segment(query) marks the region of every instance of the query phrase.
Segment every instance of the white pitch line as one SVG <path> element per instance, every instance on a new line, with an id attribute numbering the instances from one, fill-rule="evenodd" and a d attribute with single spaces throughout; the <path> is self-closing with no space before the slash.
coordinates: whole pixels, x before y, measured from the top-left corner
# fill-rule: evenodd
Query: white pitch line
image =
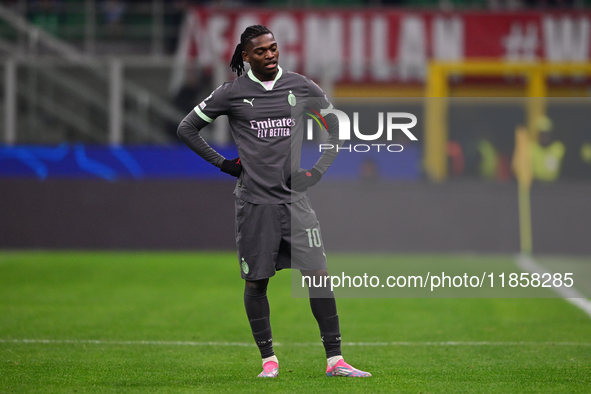
<path id="1" fill-rule="evenodd" d="M 169 346 L 213 346 L 236 347 L 254 347 L 255 343 L 231 342 L 205 342 L 183 341 L 138 341 L 82 340 L 63 340 L 41 339 L 0 339 L 0 343 L 29 344 L 84 344 L 107 345 L 146 345 Z M 343 346 L 375 347 L 378 346 L 591 346 L 590 342 L 501 342 L 479 341 L 472 342 L 454 341 L 432 342 L 401 342 L 342 342 Z M 312 342 L 308 343 L 293 343 L 289 344 L 273 343 L 277 346 L 297 346 L 301 347 L 314 346 L 321 346 L 321 342 Z"/>
<path id="2" fill-rule="evenodd" d="M 591 318 L 591 301 L 588 299 L 581 293 L 573 287 L 568 287 L 563 286 L 559 287 L 552 287 L 552 289 L 564 299 L 579 308 Z M 539 275 L 548 274 L 553 275 L 553 273 L 540 266 L 531 256 L 524 254 L 520 254 L 517 258 L 516 263 L 518 267 L 527 272 L 541 274 Z"/>
<path id="3" fill-rule="evenodd" d="M 253 343 L 231 342 L 205 342 L 183 341 L 138 341 L 94 340 L 63 340 L 41 339 L 0 339 L 0 343 L 4 343 L 47 344 L 86 344 L 109 345 L 163 345 L 186 346 L 218 346 L 241 347 L 252 347 L 257 346 Z"/>
<path id="4" fill-rule="evenodd" d="M 541 345 L 548 346 L 552 346 L 556 345 L 561 346 L 591 346 L 591 343 L 581 342 L 502 342 L 480 341 L 474 342 L 452 341 L 445 341 L 443 342 L 391 342 L 387 343 L 381 342 L 371 343 L 357 342 L 343 342 L 342 346 L 536 346 Z"/>

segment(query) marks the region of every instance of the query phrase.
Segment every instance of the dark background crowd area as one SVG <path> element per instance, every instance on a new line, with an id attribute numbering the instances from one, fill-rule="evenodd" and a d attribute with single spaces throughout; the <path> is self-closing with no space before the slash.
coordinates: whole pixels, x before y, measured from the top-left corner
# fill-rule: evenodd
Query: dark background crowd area
<path id="1" fill-rule="evenodd" d="M 139 42 L 148 40 L 154 36 L 154 25 L 161 26 L 165 44 L 164 53 L 173 54 L 176 47 L 180 26 L 188 8 L 195 6 L 215 6 L 229 8 L 241 7 L 301 9 L 328 8 L 335 9 L 344 8 L 349 9 L 373 7 L 394 7 L 402 9 L 445 10 L 478 10 L 482 11 L 509 10 L 577 10 L 591 7 L 591 0 L 337 0 L 240 0 L 175 0 L 171 1 L 155 0 L 4 0 L 3 3 L 27 18 L 31 22 L 59 38 L 71 41 L 83 41 L 88 34 L 89 21 L 92 20 L 94 39 L 105 41 L 132 40 Z M 0 21 L 0 37 L 10 36 L 13 32 Z"/>

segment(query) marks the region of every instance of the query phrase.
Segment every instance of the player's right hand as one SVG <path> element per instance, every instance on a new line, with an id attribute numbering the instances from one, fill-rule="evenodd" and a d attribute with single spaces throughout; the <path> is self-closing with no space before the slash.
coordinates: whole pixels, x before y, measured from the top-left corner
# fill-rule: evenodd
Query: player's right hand
<path id="1" fill-rule="evenodd" d="M 310 187 L 315 185 L 322 177 L 322 173 L 314 168 L 309 170 L 305 169 L 300 169 L 293 173 L 288 179 L 286 183 L 287 187 L 295 191 L 302 192 L 306 191 Z"/>
<path id="2" fill-rule="evenodd" d="M 239 177 L 242 171 L 242 166 L 240 162 L 240 157 L 230 160 L 225 159 L 222 163 L 221 167 L 221 171 L 235 177 Z"/>

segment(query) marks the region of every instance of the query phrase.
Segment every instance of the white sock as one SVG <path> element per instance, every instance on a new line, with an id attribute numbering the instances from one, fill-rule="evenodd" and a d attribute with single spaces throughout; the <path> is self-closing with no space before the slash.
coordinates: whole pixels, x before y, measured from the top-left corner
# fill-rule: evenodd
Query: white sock
<path id="1" fill-rule="evenodd" d="M 274 354 L 273 356 L 266 358 L 265 357 L 262 361 L 263 367 L 266 362 L 273 361 L 277 363 L 278 365 L 278 360 L 276 356 Z"/>
<path id="2" fill-rule="evenodd" d="M 343 359 L 343 357 L 339 355 L 340 356 L 337 356 L 331 357 L 327 359 L 328 366 L 331 368 L 335 366 L 338 362 L 338 361 Z"/>

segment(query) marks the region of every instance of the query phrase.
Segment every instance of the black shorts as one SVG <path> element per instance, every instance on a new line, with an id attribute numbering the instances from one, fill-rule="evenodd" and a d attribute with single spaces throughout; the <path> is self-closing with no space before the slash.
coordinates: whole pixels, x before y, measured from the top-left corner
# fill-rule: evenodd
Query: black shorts
<path id="1" fill-rule="evenodd" d="M 289 204 L 252 204 L 238 198 L 235 199 L 236 221 L 236 241 L 242 278 L 250 281 L 264 279 L 274 276 L 276 271 L 286 268 L 290 268 L 302 270 L 317 270 L 326 268 L 326 258 L 319 223 L 307 197 Z"/>

